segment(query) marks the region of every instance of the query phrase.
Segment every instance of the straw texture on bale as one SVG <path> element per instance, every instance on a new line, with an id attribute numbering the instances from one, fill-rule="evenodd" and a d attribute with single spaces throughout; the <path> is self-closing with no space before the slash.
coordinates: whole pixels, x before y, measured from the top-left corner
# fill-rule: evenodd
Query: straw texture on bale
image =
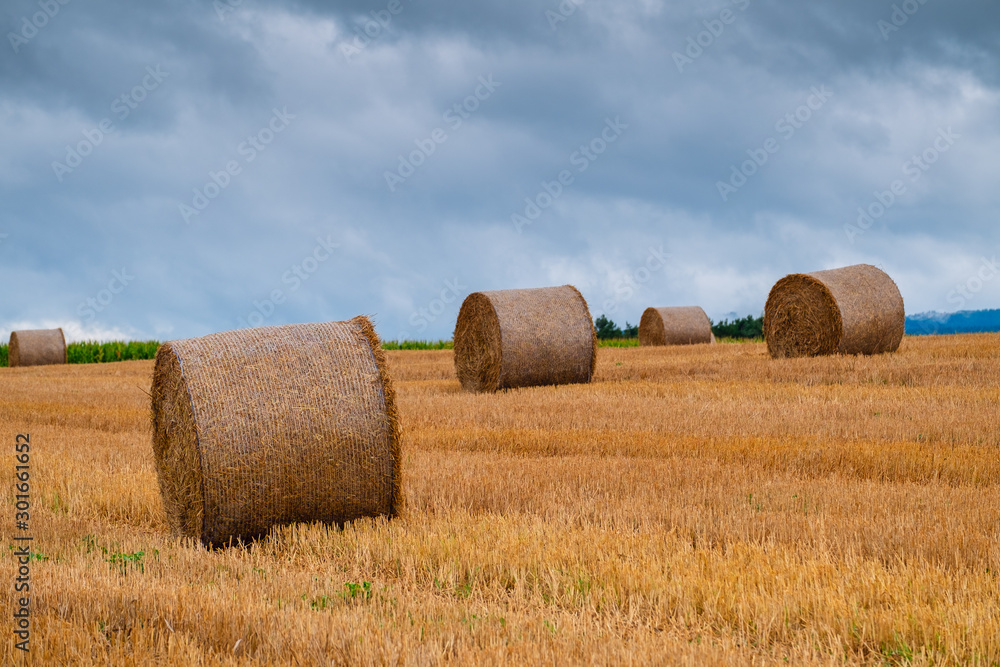
<path id="1" fill-rule="evenodd" d="M 454 337 L 454 356 L 457 376 L 467 391 L 488 392 L 509 388 L 590 382 L 596 364 L 597 340 L 589 309 L 584 298 L 574 286 L 475 292 L 466 297 L 459 312 Z"/>
<path id="2" fill-rule="evenodd" d="M 701 307 L 694 306 L 678 307 L 647 308 L 642 315 L 639 328 L 639 341 L 641 346 L 656 346 L 713 343 L 714 339 L 709 318 Z"/>
<path id="3" fill-rule="evenodd" d="M 166 343 L 157 351 L 152 388 L 153 450 L 166 517 L 177 534 L 200 539 L 206 546 L 219 547 L 264 536 L 273 525 L 318 521 L 339 525 L 362 516 L 395 516 L 401 508 L 400 433 L 394 392 L 380 343 L 368 318 L 357 317 L 349 321 L 292 325 L 239 330 Z"/>
<path id="4" fill-rule="evenodd" d="M 874 266 L 863 264 L 805 274 L 791 274 L 778 281 L 771 290 L 765 307 L 764 333 L 769 352 L 774 358 L 843 354 L 877 354 L 897 351 L 904 333 L 905 317 L 903 299 L 896 284 L 887 274 Z"/>
<path id="5" fill-rule="evenodd" d="M 12 367 L 19 366 L 29 366 L 59 364 L 67 364 L 67 348 L 63 331 L 60 327 L 59 329 L 15 331 L 11 333 L 8 348 L 8 365 Z"/>

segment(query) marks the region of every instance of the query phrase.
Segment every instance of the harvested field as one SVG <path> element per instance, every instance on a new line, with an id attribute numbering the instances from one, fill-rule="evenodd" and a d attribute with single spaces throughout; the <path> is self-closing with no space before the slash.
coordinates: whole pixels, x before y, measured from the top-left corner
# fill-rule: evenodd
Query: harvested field
<path id="1" fill-rule="evenodd" d="M 1000 334 L 905 338 L 897 354 L 771 359 L 764 343 L 600 349 L 593 383 L 473 394 L 461 390 L 450 350 L 387 352 L 403 429 L 404 511 L 399 519 L 361 519 L 340 530 L 314 525 L 285 527 L 253 546 L 213 552 L 171 537 L 158 489 L 151 443 L 149 396 L 153 362 L 0 369 L 0 418 L 9 443 L 2 474 L 13 480 L 15 434 L 31 434 L 32 654 L 25 658 L 6 634 L 1 664 L 516 664 L 1000 664 L 1000 427 Z M 9 516 L 1 525 L 5 544 L 13 545 L 13 483 L 2 485 Z M 4 608 L 14 608 L 12 587 L 6 585 Z"/>

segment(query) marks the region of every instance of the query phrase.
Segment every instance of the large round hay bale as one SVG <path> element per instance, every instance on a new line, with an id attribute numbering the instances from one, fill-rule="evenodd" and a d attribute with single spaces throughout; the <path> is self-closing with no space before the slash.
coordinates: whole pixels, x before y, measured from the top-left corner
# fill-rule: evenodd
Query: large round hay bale
<path id="1" fill-rule="evenodd" d="M 896 284 L 886 273 L 871 265 L 861 264 L 838 269 L 787 275 L 774 285 L 767 300 L 764 317 L 764 333 L 769 352 L 775 358 L 825 355 L 830 354 L 878 354 L 897 350 L 904 334 L 905 318 L 903 299 Z"/>
<path id="2" fill-rule="evenodd" d="M 9 367 L 60 364 L 67 364 L 67 349 L 63 329 L 58 329 L 13 331 L 10 336 L 8 348 L 8 363 Z"/>
<path id="3" fill-rule="evenodd" d="M 157 351 L 152 388 L 153 446 L 161 493 L 169 522 L 176 533 L 200 539 L 205 545 L 218 547 L 263 536 L 274 525 L 317 521 L 339 524 L 364 516 L 395 516 L 400 508 L 400 432 L 393 389 L 379 341 L 368 318 L 358 317 L 349 321 L 252 328 L 166 343 Z"/>
<path id="4" fill-rule="evenodd" d="M 638 335 L 641 346 L 682 345 L 689 344 L 705 344 L 715 342 L 711 327 L 711 321 L 701 307 L 691 306 L 689 307 L 676 307 L 648 308 L 643 312 L 640 322 Z"/>
<path id="5" fill-rule="evenodd" d="M 476 292 L 469 295 L 461 306 L 454 334 L 454 356 L 457 375 L 463 387 L 468 391 L 487 392 L 508 388 L 590 382 L 596 363 L 597 342 L 594 327 L 586 301 L 574 286 Z"/>

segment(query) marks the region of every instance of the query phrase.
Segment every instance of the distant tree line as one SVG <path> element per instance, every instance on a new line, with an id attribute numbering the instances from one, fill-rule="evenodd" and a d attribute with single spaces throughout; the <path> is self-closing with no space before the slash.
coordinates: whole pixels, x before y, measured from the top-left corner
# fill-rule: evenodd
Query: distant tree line
<path id="1" fill-rule="evenodd" d="M 602 314 L 595 321 L 595 328 L 598 339 L 605 340 L 613 339 L 634 338 L 638 338 L 638 325 L 632 325 L 626 321 L 624 328 L 620 327 L 613 321 Z"/>
<path id="2" fill-rule="evenodd" d="M 453 349 L 453 341 L 449 340 L 428 341 L 422 340 L 407 340 L 401 341 L 387 340 L 382 342 L 382 348 L 385 350 L 432 350 Z"/>
<path id="3" fill-rule="evenodd" d="M 763 315 L 756 317 L 748 315 L 746 317 L 732 320 L 725 319 L 718 323 L 712 323 L 712 329 L 713 333 L 717 339 L 725 338 L 742 339 L 754 339 L 763 337 Z"/>

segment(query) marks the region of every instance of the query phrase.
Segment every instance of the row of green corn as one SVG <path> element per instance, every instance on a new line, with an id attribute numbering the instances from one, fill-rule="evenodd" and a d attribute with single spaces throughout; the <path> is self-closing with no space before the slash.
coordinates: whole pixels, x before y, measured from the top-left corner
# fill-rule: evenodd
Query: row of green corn
<path id="1" fill-rule="evenodd" d="M 94 341 L 71 343 L 67 344 L 67 357 L 70 364 L 95 363 L 134 360 L 153 359 L 160 344 L 158 341 L 115 341 L 102 343 Z M 0 367 L 8 367 L 8 344 L 0 344 Z"/>

